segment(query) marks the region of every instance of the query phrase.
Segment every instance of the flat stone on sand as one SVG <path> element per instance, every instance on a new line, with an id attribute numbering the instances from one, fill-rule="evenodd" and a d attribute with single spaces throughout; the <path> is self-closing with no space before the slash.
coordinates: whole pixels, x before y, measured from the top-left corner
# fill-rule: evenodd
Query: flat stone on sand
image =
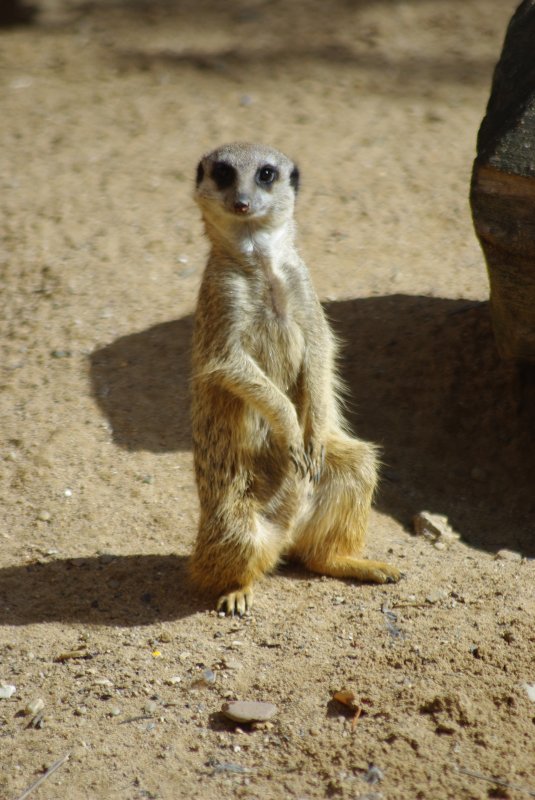
<path id="1" fill-rule="evenodd" d="M 223 704 L 221 711 L 228 718 L 234 721 L 242 723 L 263 722 L 272 718 L 278 711 L 277 706 L 269 702 L 253 701 L 231 701 Z"/>

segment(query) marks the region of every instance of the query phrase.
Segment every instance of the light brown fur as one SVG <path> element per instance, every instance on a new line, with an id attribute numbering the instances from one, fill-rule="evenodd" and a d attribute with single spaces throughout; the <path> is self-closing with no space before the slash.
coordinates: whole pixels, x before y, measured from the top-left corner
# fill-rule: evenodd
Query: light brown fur
<path id="1" fill-rule="evenodd" d="M 219 595 L 218 608 L 242 614 L 252 605 L 252 585 L 285 555 L 299 558 L 310 570 L 327 575 L 381 583 L 400 579 L 396 567 L 361 558 L 371 502 L 377 479 L 376 447 L 349 435 L 340 411 L 339 388 L 335 368 L 336 344 L 305 267 L 295 248 L 293 208 L 299 174 L 291 161 L 278 151 L 257 145 L 236 144 L 223 147 L 204 157 L 198 168 L 196 200 L 201 210 L 211 249 L 199 294 L 194 333 L 192 421 L 195 467 L 200 504 L 200 520 L 197 541 L 191 561 L 191 574 L 198 585 Z"/>

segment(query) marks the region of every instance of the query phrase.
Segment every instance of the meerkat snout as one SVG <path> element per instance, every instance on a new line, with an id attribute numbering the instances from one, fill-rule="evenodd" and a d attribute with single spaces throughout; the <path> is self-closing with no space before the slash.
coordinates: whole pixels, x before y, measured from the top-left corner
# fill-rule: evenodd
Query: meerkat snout
<path id="1" fill-rule="evenodd" d="M 248 214 L 250 207 L 250 203 L 248 198 L 242 195 L 242 196 L 237 197 L 234 203 L 234 209 L 236 213 L 241 214 Z"/>

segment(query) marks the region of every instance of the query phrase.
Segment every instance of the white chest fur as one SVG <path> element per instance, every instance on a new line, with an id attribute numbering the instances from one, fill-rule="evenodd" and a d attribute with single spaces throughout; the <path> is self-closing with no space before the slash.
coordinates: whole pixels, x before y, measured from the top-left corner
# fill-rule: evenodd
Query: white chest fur
<path id="1" fill-rule="evenodd" d="M 269 285 L 272 307 L 275 314 L 282 319 L 286 319 L 288 302 L 287 293 L 287 283 L 283 265 L 288 255 L 288 251 L 291 246 L 290 230 L 284 225 L 269 231 L 262 230 L 249 232 L 242 240 L 242 252 L 257 263 L 262 269 Z"/>

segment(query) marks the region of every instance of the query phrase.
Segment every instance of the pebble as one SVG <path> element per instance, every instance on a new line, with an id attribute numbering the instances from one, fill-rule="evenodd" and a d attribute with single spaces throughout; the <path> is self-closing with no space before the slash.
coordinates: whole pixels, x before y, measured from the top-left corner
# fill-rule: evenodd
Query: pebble
<path id="1" fill-rule="evenodd" d="M 172 676 L 164 681 L 165 684 L 169 686 L 173 686 L 178 684 L 181 682 L 182 678 L 179 676 Z"/>
<path id="2" fill-rule="evenodd" d="M 380 782 L 384 779 L 384 774 L 375 764 L 370 764 L 367 772 L 364 777 L 364 780 L 368 783 L 373 785 Z"/>
<path id="3" fill-rule="evenodd" d="M 231 658 L 224 656 L 221 660 L 222 665 L 229 670 L 237 670 L 241 669 L 241 664 L 237 661 Z"/>
<path id="4" fill-rule="evenodd" d="M 530 684 L 526 683 L 522 685 L 527 694 L 530 701 L 535 702 L 535 683 Z"/>
<path id="5" fill-rule="evenodd" d="M 116 706 L 110 709 L 109 714 L 114 717 L 121 715 L 122 711 L 122 709 Z"/>
<path id="6" fill-rule="evenodd" d="M 156 712 L 158 707 L 156 702 L 152 701 L 149 701 L 144 707 L 144 711 L 148 714 L 152 715 Z"/>
<path id="7" fill-rule="evenodd" d="M 51 520 L 52 516 L 50 512 L 44 509 L 40 509 L 37 514 L 37 519 L 41 521 L 48 522 Z"/>
<path id="8" fill-rule="evenodd" d="M 345 603 L 345 598 L 342 596 L 334 596 L 333 600 L 333 604 L 336 605 L 341 605 Z"/>
<path id="9" fill-rule="evenodd" d="M 263 722 L 269 720 L 276 714 L 278 710 L 277 706 L 269 702 L 255 701 L 233 701 L 222 704 L 221 712 L 228 718 L 234 721 L 242 723 L 257 722 Z"/>
<path id="10" fill-rule="evenodd" d="M 421 511 L 413 517 L 413 523 L 415 534 L 423 536 L 433 542 L 442 542 L 446 546 L 459 539 L 460 535 L 453 530 L 446 516 L 432 513 L 425 511 Z"/>
<path id="11" fill-rule="evenodd" d="M 42 698 L 38 698 L 28 703 L 27 703 L 24 709 L 24 714 L 28 716 L 35 716 L 45 708 L 45 704 Z"/>
<path id="12" fill-rule="evenodd" d="M 520 553 L 507 549 L 502 549 L 497 552 L 495 556 L 495 560 L 501 560 L 513 562 L 522 562 L 522 556 Z"/>
<path id="13" fill-rule="evenodd" d="M 216 676 L 213 670 L 209 669 L 205 669 L 202 674 L 202 678 L 203 682 L 207 685 L 213 685 L 216 680 Z"/>
<path id="14" fill-rule="evenodd" d="M 0 686 L 0 699 L 8 699 L 12 697 L 16 692 L 16 688 L 14 685 L 1 683 Z"/>
<path id="15" fill-rule="evenodd" d="M 431 604 L 435 604 L 441 600 L 445 600 L 448 596 L 448 592 L 443 589 L 437 589 L 426 596 L 425 601 Z"/>
<path id="16" fill-rule="evenodd" d="M 220 762 L 215 759 L 210 759 L 206 764 L 214 769 L 214 774 L 222 773 L 226 772 L 231 773 L 241 774 L 248 773 L 251 771 L 250 769 L 241 765 L 227 762 Z"/>

